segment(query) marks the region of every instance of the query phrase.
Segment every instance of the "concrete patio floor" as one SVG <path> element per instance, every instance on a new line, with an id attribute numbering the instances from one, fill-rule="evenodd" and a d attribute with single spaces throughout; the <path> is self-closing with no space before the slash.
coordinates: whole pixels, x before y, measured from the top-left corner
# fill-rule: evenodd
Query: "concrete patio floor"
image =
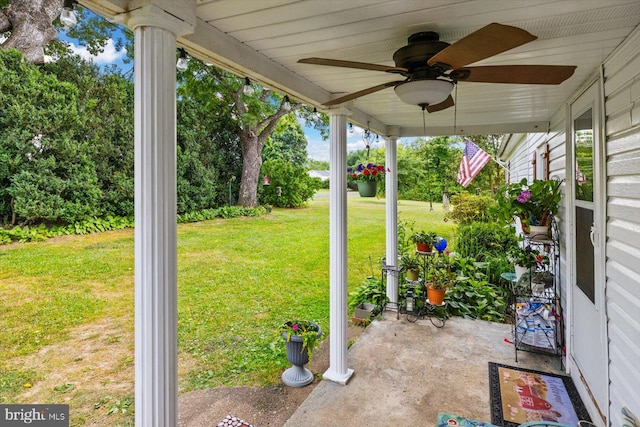
<path id="1" fill-rule="evenodd" d="M 414 323 L 407 322 L 404 316 L 396 321 L 396 314 L 388 312 L 384 319 L 373 321 L 349 350 L 348 366 L 356 371 L 346 386 L 322 380 L 284 426 L 290 427 L 393 426 L 397 425 L 434 426 L 439 412 L 446 412 L 478 420 L 491 422 L 488 370 L 488 361 L 561 374 L 559 358 L 519 351 L 516 364 L 513 346 L 504 340 L 512 338 L 511 325 L 459 318 L 450 318 L 442 329 L 435 328 L 428 319 L 421 319 Z"/>

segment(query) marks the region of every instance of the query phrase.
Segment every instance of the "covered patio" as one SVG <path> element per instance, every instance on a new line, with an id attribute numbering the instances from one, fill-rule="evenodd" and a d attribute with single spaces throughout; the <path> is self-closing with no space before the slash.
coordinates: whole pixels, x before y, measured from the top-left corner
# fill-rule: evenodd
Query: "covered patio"
<path id="1" fill-rule="evenodd" d="M 323 378 L 345 385 L 358 367 L 347 355 L 346 323 L 347 319 L 346 143 L 347 121 L 379 134 L 386 143 L 387 258 L 387 265 L 397 265 L 397 141 L 403 137 L 497 133 L 549 132 L 553 119 L 590 76 L 600 74 L 603 61 L 628 37 L 640 22 L 640 4 L 635 0 L 594 1 L 590 0 L 452 1 L 374 0 L 328 1 L 272 0 L 80 0 L 83 5 L 134 30 L 135 38 L 136 255 L 136 424 L 142 426 L 176 425 L 177 415 L 176 270 L 175 89 L 176 47 L 183 47 L 192 57 L 221 67 L 288 95 L 291 99 L 317 108 L 330 115 L 331 210 L 330 215 L 330 363 Z M 486 79 L 464 81 L 464 69 L 456 74 L 460 81 L 450 85 L 451 99 L 445 109 L 437 109 L 425 117 L 419 106 L 402 103 L 394 90 L 393 53 L 407 44 L 409 36 L 421 32 L 436 32 L 440 40 L 451 44 L 495 22 L 526 30 L 537 38 L 511 49 L 497 49 L 495 54 L 482 55 L 470 65 L 561 65 L 578 66 L 572 76 L 559 85 L 485 83 Z M 373 68 L 359 69 L 299 63 L 299 59 L 316 57 L 373 64 Z M 495 37 L 480 44 L 485 53 L 504 43 L 508 37 Z M 394 277 L 388 277 L 388 294 L 392 301 L 396 298 L 398 283 Z M 361 96 L 335 103 L 330 103 L 352 92 L 360 92 Z"/>

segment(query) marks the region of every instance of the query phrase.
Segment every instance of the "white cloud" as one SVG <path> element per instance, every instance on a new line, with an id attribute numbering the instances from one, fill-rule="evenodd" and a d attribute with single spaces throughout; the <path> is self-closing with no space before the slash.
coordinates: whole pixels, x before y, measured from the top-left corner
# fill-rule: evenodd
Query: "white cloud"
<path id="1" fill-rule="evenodd" d="M 110 64 L 120 60 L 126 55 L 126 49 L 124 48 L 119 51 L 116 50 L 113 39 L 109 39 L 102 52 L 95 56 L 90 53 L 85 46 L 77 46 L 69 42 L 70 49 L 76 54 L 88 61 L 92 61 L 95 63 L 100 65 L 105 64 Z"/>
<path id="2" fill-rule="evenodd" d="M 329 161 L 329 140 L 322 140 L 318 131 L 311 128 L 307 127 L 301 121 L 307 141 L 307 150 L 309 158 L 317 160 Z M 365 150 L 366 146 L 362 137 L 364 130 L 357 126 L 353 126 L 353 132 L 347 132 L 347 152 L 351 152 L 361 150 Z M 380 136 L 376 142 L 375 139 L 370 148 L 385 148 L 384 139 Z"/>

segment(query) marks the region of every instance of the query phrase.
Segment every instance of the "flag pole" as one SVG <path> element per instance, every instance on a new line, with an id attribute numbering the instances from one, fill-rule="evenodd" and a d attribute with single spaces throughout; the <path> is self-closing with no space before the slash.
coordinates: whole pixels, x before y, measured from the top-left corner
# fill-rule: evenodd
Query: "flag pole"
<path id="1" fill-rule="evenodd" d="M 507 167 L 501 162 L 492 156 L 490 155 L 491 160 L 492 160 L 507 172 L 509 171 Z"/>

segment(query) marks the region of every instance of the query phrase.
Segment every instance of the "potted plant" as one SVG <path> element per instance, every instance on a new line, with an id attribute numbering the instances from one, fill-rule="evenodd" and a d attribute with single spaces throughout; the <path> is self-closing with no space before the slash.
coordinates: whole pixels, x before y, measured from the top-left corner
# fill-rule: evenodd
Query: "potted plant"
<path id="1" fill-rule="evenodd" d="M 539 238 L 546 239 L 549 235 L 549 227 L 553 216 L 557 214 L 561 197 L 561 180 L 533 180 L 529 185 L 526 178 L 518 183 L 507 184 L 500 189 L 496 198 L 497 202 L 494 212 L 500 217 L 508 222 L 512 222 L 515 217 L 520 218 L 524 232 L 531 235 L 534 239 Z"/>
<path id="2" fill-rule="evenodd" d="M 419 271 L 420 267 L 418 259 L 416 257 L 409 254 L 404 254 L 401 256 L 400 263 L 401 267 L 406 271 L 407 280 L 414 281 L 419 280 Z"/>
<path id="3" fill-rule="evenodd" d="M 537 271 L 532 274 L 532 283 L 537 284 L 543 284 L 545 289 L 552 287 L 553 285 L 554 276 L 553 273 L 547 270 L 543 270 L 541 271 Z"/>
<path id="4" fill-rule="evenodd" d="M 310 384 L 313 380 L 313 375 L 308 369 L 304 368 L 305 364 L 312 360 L 313 349 L 318 345 L 322 332 L 320 326 L 316 323 L 310 321 L 297 320 L 285 322 L 279 329 L 279 337 L 285 342 L 287 359 L 293 365 L 284 371 L 281 378 L 286 385 L 293 387 L 301 387 Z"/>
<path id="5" fill-rule="evenodd" d="M 435 305 L 440 305 L 444 304 L 444 299 L 446 292 L 446 290 L 455 286 L 457 279 L 455 260 L 448 250 L 442 253 L 437 255 L 432 262 L 431 274 L 430 275 L 431 279 L 427 286 L 427 297 L 430 304 Z"/>
<path id="6" fill-rule="evenodd" d="M 433 232 L 429 232 L 421 231 L 412 234 L 411 239 L 416 245 L 416 250 L 420 252 L 431 252 L 433 246 L 437 235 Z"/>
<path id="7" fill-rule="evenodd" d="M 374 197 L 377 193 L 377 183 L 384 178 L 385 169 L 383 165 L 376 165 L 372 163 L 365 165 L 361 163 L 356 167 L 347 169 L 349 179 L 357 183 L 359 193 L 361 197 Z"/>
<path id="8" fill-rule="evenodd" d="M 519 246 L 511 249 L 507 252 L 507 258 L 515 265 L 516 280 L 519 280 L 525 273 L 529 273 L 538 269 L 544 269 L 549 263 L 549 258 L 545 255 L 541 254 L 539 250 L 531 248 L 532 247 L 528 245 L 524 247 Z"/>
<path id="9" fill-rule="evenodd" d="M 354 309 L 354 320 L 359 322 L 364 321 L 368 321 L 376 312 L 381 311 L 384 306 L 388 302 L 388 298 L 386 294 L 386 287 L 382 279 L 374 277 L 369 277 L 353 291 L 349 295 L 349 307 Z"/>

